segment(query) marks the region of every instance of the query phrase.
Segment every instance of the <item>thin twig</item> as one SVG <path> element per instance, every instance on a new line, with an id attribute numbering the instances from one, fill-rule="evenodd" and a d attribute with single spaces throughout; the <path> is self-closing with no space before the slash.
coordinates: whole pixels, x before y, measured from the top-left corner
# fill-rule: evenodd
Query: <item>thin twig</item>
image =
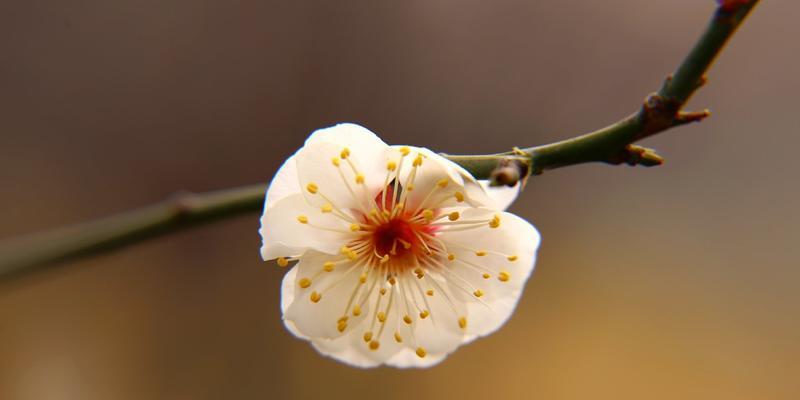
<path id="1" fill-rule="evenodd" d="M 736 29 L 759 0 L 719 0 L 720 5 L 711 20 L 710 25 L 678 68 L 657 93 L 651 94 L 638 111 L 614 124 L 593 132 L 555 143 L 491 155 L 462 156 L 444 155 L 462 166 L 479 179 L 491 179 L 494 184 L 511 186 L 533 174 L 539 174 L 546 170 L 588 162 L 652 166 L 661 164 L 663 160 L 652 150 L 632 144 L 637 141 L 668 129 L 706 118 L 708 111 L 686 112 L 681 110 L 692 94 L 705 82 L 705 73 Z M 266 183 L 251 186 L 203 194 L 180 194 L 165 202 L 123 214 L 29 238 L 25 238 L 0 244 L 0 279 L 22 275 L 62 261 L 98 254 L 188 228 L 239 215 L 259 212 L 262 207 Z"/>

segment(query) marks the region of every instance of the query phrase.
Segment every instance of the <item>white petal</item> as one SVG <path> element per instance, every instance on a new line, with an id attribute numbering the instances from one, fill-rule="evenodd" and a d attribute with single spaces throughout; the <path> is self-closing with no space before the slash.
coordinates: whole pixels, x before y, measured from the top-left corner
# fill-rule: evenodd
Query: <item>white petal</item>
<path id="1" fill-rule="evenodd" d="M 493 187 L 489 185 L 489 181 L 485 180 L 480 180 L 479 182 L 489 196 L 494 202 L 493 206 L 489 208 L 500 210 L 505 210 L 512 204 L 519 194 L 520 190 L 520 184 L 518 183 L 512 187 L 505 186 Z"/>
<path id="2" fill-rule="evenodd" d="M 428 353 L 425 357 L 421 358 L 416 354 L 415 350 L 409 348 L 405 348 L 386 361 L 387 365 L 399 368 L 411 368 L 409 367 L 424 368 L 434 366 L 442 361 L 447 357 L 447 353 L 435 354 Z"/>
<path id="3" fill-rule="evenodd" d="M 304 147 L 297 153 L 297 163 L 300 185 L 305 189 L 311 184 L 318 186 L 318 193 L 312 193 L 307 190 L 302 190 L 308 202 L 316 206 L 321 206 L 325 203 L 329 203 L 343 211 L 356 210 L 368 211 L 373 207 L 375 195 L 380 191 L 386 177 L 387 146 L 371 148 L 368 152 L 350 149 L 349 162 L 340 158 L 341 153 L 346 146 L 326 141 L 318 141 Z M 359 184 L 356 179 L 356 171 L 363 176 L 364 180 L 363 184 Z M 338 159 L 339 167 L 333 164 L 332 159 Z M 360 149 L 366 147 L 362 145 Z"/>
<path id="4" fill-rule="evenodd" d="M 311 134 L 305 143 L 306 146 L 317 143 L 324 142 L 331 143 L 350 148 L 354 153 L 368 153 L 389 146 L 368 129 L 353 123 L 341 123 L 331 127 L 317 130 Z"/>
<path id="5" fill-rule="evenodd" d="M 281 287 L 281 302 L 280 304 L 282 313 L 285 314 L 288 309 L 289 305 L 291 305 L 294 300 L 296 283 L 297 267 L 293 266 L 284 276 Z M 284 319 L 284 325 L 292 334 L 300 338 L 309 340 L 309 338 L 298 331 L 294 323 L 288 320 Z"/>
<path id="6" fill-rule="evenodd" d="M 316 228 L 312 225 L 348 230 L 348 225 L 329 213 L 322 213 L 319 208 L 312 207 L 305 202 L 303 195 L 295 194 L 282 199 L 266 210 L 261 219 L 261 226 L 260 233 L 262 237 L 261 255 L 264 260 L 301 254 L 307 249 L 314 249 L 322 252 L 334 254 L 338 252 L 340 248 L 352 235 L 348 233 L 333 232 Z M 308 218 L 310 224 L 302 224 L 297 220 L 300 215 Z"/>
<path id="7" fill-rule="evenodd" d="M 493 332 L 505 323 L 512 313 L 523 290 L 524 286 L 534 267 L 536 254 L 540 241 L 540 236 L 534 227 L 526 221 L 510 213 L 481 209 L 465 209 L 461 215 L 462 220 L 490 219 L 496 215 L 500 217 L 500 226 L 492 229 L 487 225 L 472 230 L 448 232 L 440 232 L 439 237 L 456 256 L 455 266 L 452 270 L 462 278 L 461 285 L 470 284 L 470 290 L 479 289 L 483 292 L 483 296 L 476 298 L 462 292 L 456 294 L 467 303 L 468 315 L 467 335 L 469 341 L 476 336 L 483 336 Z M 499 277 L 501 273 L 508 273 L 508 281 L 501 281 Z M 475 250 L 483 250 L 488 253 L 484 256 L 478 256 Z M 482 279 L 483 272 L 490 273 L 490 279 Z M 516 261 L 509 261 L 508 256 L 516 256 Z"/>
<path id="8" fill-rule="evenodd" d="M 264 210 L 268 209 L 282 199 L 290 195 L 300 193 L 301 189 L 297 173 L 296 160 L 296 154 L 289 157 L 279 169 L 269 184 L 266 194 Z"/>
<path id="9" fill-rule="evenodd" d="M 341 317 L 347 316 L 347 327 L 344 331 L 356 329 L 365 317 L 369 310 L 365 308 L 360 316 L 353 316 L 348 306 L 351 296 L 359 286 L 359 278 L 361 267 L 354 265 L 352 261 L 347 261 L 337 265 L 333 271 L 329 272 L 323 271 L 323 264 L 328 261 L 339 261 L 343 256 L 334 256 L 313 251 L 309 251 L 302 256 L 295 269 L 297 269 L 293 300 L 284 313 L 284 319 L 293 323 L 294 327 L 302 336 L 318 339 L 337 338 L 344 334 L 338 330 L 338 322 Z M 300 282 L 305 279 L 310 281 L 310 286 L 305 287 L 300 286 Z M 322 297 L 316 302 L 312 301 L 313 292 L 318 294 Z"/>

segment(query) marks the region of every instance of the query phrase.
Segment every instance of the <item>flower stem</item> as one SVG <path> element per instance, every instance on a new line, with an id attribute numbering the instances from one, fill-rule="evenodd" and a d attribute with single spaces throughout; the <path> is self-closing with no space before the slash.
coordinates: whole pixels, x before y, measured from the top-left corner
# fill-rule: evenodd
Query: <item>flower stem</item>
<path id="1" fill-rule="evenodd" d="M 652 166 L 659 165 L 664 161 L 653 150 L 633 145 L 637 141 L 673 127 L 700 120 L 708 116 L 708 111 L 686 112 L 681 110 L 692 94 L 705 82 L 705 73 L 736 29 L 759 0 L 717 0 L 720 4 L 713 16 L 708 27 L 673 75 L 666 80 L 659 91 L 648 96 L 638 111 L 607 127 L 579 136 L 554 143 L 490 155 L 443 155 L 466 169 L 478 179 L 490 179 L 497 185 L 513 185 L 530 175 L 561 167 L 590 162 Z M 59 262 L 98 254 L 188 228 L 244 214 L 261 212 L 266 184 L 257 185 L 201 194 L 184 193 L 158 204 L 99 220 L 31 237 L 0 243 L 0 279 L 12 278 L 50 266 Z"/>

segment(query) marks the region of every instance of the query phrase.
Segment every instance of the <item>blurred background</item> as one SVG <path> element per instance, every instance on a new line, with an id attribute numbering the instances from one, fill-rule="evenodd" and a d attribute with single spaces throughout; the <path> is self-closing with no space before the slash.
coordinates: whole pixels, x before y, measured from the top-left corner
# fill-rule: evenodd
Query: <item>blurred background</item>
<path id="1" fill-rule="evenodd" d="M 0 399 L 367 399 L 499 398 L 504 399 L 796 399 L 800 390 L 800 276 L 797 93 L 799 89 L 798 2 L 773 0 L 759 6 L 721 57 L 689 108 L 712 108 L 713 118 L 648 139 L 668 161 L 653 169 L 582 165 L 534 177 L 512 210 L 534 222 L 544 236 L 538 266 L 514 317 L 497 333 L 458 350 L 439 366 L 428 370 L 353 369 L 317 355 L 309 345 L 285 331 L 279 317 L 279 283 L 285 270 L 259 260 L 258 215 L 246 216 L 0 284 Z M 346 120 L 363 124 L 391 143 L 409 143 L 455 154 L 485 153 L 550 142 L 605 126 L 632 111 L 673 70 L 705 27 L 715 1 L 554 0 L 264 1 L 181 0 L 99 1 L 12 0 L 0 3 L 0 238 L 7 238 L 114 214 L 161 200 L 176 190 L 204 191 L 266 181 L 312 130 Z"/>

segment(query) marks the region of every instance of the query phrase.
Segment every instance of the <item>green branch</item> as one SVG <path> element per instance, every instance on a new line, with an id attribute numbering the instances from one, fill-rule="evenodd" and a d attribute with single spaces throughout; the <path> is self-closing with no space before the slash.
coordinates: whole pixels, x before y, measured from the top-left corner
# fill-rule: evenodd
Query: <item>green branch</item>
<path id="1" fill-rule="evenodd" d="M 759 0 L 722 0 L 707 29 L 678 68 L 657 93 L 651 94 L 638 111 L 614 124 L 596 131 L 555 143 L 496 154 L 468 156 L 444 155 L 481 179 L 491 179 L 494 185 L 513 185 L 531 175 L 561 167 L 590 162 L 652 166 L 661 164 L 663 160 L 653 150 L 633 145 L 637 141 L 668 129 L 705 118 L 709 112 L 683 112 L 682 108 L 692 95 L 705 81 L 705 73 L 736 29 Z M 59 262 L 109 251 L 173 232 L 227 218 L 261 211 L 266 183 L 246 187 L 202 194 L 184 193 L 162 203 L 108 218 L 31 237 L 0 243 L 0 279 L 10 278 L 41 269 Z"/>

